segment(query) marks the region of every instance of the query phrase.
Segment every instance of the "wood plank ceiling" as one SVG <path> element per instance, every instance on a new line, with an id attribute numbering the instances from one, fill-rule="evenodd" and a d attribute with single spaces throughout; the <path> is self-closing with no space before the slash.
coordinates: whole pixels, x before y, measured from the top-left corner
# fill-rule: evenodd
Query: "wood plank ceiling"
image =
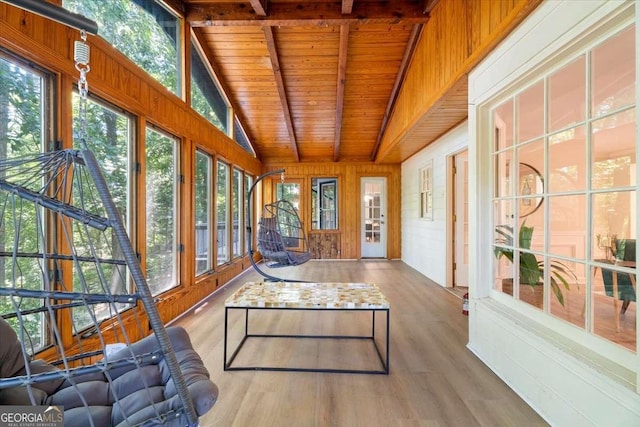
<path id="1" fill-rule="evenodd" d="M 389 0 L 385 1 L 353 0 L 332 1 L 328 0 L 256 0 L 244 1 L 222 0 L 183 0 L 186 17 L 242 123 L 259 159 L 266 163 L 320 161 L 374 161 L 391 110 L 418 36 L 437 0 Z"/>

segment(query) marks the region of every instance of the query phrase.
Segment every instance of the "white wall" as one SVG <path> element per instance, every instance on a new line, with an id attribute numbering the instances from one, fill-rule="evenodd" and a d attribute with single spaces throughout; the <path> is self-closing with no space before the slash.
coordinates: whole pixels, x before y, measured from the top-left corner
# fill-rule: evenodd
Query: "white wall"
<path id="1" fill-rule="evenodd" d="M 544 1 L 528 18 L 469 75 L 470 249 L 470 300 L 469 348 L 553 426 L 640 426 L 640 395 L 637 387 L 640 359 L 637 354 L 618 350 L 609 344 L 585 337 L 586 333 L 536 310 L 515 306 L 492 288 L 491 253 L 491 204 L 489 156 L 484 137 L 490 130 L 488 114 L 482 106 L 518 80 L 528 78 L 527 73 L 544 64 L 576 40 L 592 32 L 593 28 L 603 23 L 622 22 L 618 12 L 635 2 L 607 1 Z M 640 100 L 640 85 L 635 98 Z"/>
<path id="2" fill-rule="evenodd" d="M 447 190 L 447 157 L 466 148 L 468 141 L 468 129 L 466 121 L 456 127 L 402 164 L 402 260 L 429 278 L 442 286 L 451 286 L 447 282 L 447 269 L 446 230 L 447 224 L 446 211 L 448 195 Z M 419 172 L 431 159 L 433 163 L 433 220 L 420 219 Z"/>

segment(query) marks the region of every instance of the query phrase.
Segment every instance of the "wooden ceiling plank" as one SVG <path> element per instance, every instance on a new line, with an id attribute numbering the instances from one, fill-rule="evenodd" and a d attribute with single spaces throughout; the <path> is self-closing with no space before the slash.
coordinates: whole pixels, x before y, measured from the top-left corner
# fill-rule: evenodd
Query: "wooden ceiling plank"
<path id="1" fill-rule="evenodd" d="M 287 99 L 287 95 L 281 70 L 280 68 L 277 49 L 275 43 L 273 28 L 268 26 L 263 28 L 267 46 L 272 64 L 277 88 L 280 98 L 292 150 L 295 162 L 299 162 L 300 160 L 296 138 L 291 114 Z"/>
<path id="2" fill-rule="evenodd" d="M 335 132 L 333 156 L 333 162 L 338 161 L 339 157 L 341 140 L 341 135 L 343 115 L 344 99 L 344 93 L 346 77 L 347 59 L 349 35 L 349 30 L 350 28 L 348 24 L 343 24 L 340 28 L 340 39 L 338 63 L 337 91 L 336 96 L 336 107 Z"/>
<path id="3" fill-rule="evenodd" d="M 227 3 L 211 5 L 205 5 L 193 4 L 187 5 L 186 19 L 192 27 L 226 26 L 325 26 L 348 24 L 414 24 L 425 23 L 430 16 L 424 13 L 424 4 L 410 0 L 391 0 L 384 2 L 353 2 L 351 14 L 342 14 L 343 2 L 299 3 L 270 3 L 267 16 L 260 16 L 253 8 L 241 3 Z M 260 0 L 251 0 L 252 4 Z"/>
<path id="4" fill-rule="evenodd" d="M 409 62 L 412 57 L 423 26 L 422 23 L 414 26 L 408 41 L 406 47 L 402 62 L 393 87 L 383 119 L 374 148 L 371 154 L 370 160 L 374 161 L 377 156 L 390 116 L 396 101 L 406 73 Z"/>

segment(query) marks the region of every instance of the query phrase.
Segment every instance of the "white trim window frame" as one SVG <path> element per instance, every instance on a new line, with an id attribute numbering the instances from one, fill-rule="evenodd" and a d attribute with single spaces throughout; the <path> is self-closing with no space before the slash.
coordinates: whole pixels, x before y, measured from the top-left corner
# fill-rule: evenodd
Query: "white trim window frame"
<path id="1" fill-rule="evenodd" d="M 422 219 L 434 221 L 433 210 L 433 159 L 430 159 L 425 166 L 419 169 L 419 180 L 420 218 Z"/>
<path id="2" fill-rule="evenodd" d="M 596 298 L 594 274 L 603 266 L 597 256 L 594 200 L 600 195 L 623 192 L 628 193 L 629 221 L 634 222 L 638 206 L 637 196 L 638 171 L 634 164 L 628 170 L 631 182 L 599 189 L 593 182 L 596 129 L 596 122 L 609 119 L 614 122 L 619 115 L 626 114 L 626 120 L 633 120 L 635 139 L 631 156 L 635 158 L 639 146 L 638 139 L 636 101 L 599 113 L 592 112 L 593 51 L 635 24 L 633 14 L 622 12 L 607 22 L 595 25 L 595 29 L 587 34 L 577 35 L 571 42 L 564 45 L 537 67 L 529 71 L 521 71 L 520 77 L 505 86 L 503 91 L 494 94 L 478 104 L 477 117 L 472 117 L 471 126 L 477 125 L 479 142 L 477 158 L 482 165 L 478 171 L 488 185 L 489 193 L 477 194 L 479 201 L 485 194 L 492 203 L 480 206 L 493 231 L 501 222 L 495 215 L 510 215 L 512 227 L 516 229 L 514 241 L 509 246 L 514 252 L 513 274 L 517 277 L 520 254 L 534 254 L 544 266 L 541 278 L 545 280 L 544 304 L 541 310 L 532 310 L 532 305 L 514 301 L 520 297 L 516 288 L 512 296 L 496 290 L 498 264 L 492 255 L 493 264 L 478 268 L 484 278 L 490 278 L 491 290 L 482 287 L 477 295 L 485 294 L 536 320 L 540 324 L 551 328 L 590 350 L 594 351 L 634 372 L 637 351 L 638 327 L 634 327 L 633 348 L 623 347 L 596 332 Z M 524 197 L 519 191 L 514 179 L 501 187 L 495 180 L 499 156 L 508 153 L 509 162 L 503 162 L 503 172 L 515 179 L 519 155 L 523 155 L 521 148 L 540 139 L 543 150 L 544 189 L 537 196 L 543 199 L 540 215 L 544 220 L 544 228 L 538 237 L 538 246 L 519 248 L 517 232 L 524 218 L 518 216 L 518 206 Z M 585 117 L 582 121 L 549 131 L 549 78 L 585 54 Z M 513 99 L 513 115 L 518 114 L 517 97 L 542 81 L 544 98 L 544 132 L 534 137 L 514 142 L 510 147 L 497 147 L 495 127 L 505 126 L 503 117 L 493 120 L 495 109 Z M 562 140 L 562 135 L 579 127 L 584 127 L 584 150 L 585 188 L 576 190 L 549 190 L 548 184 L 553 171 L 550 164 L 554 159 L 552 152 L 554 141 Z M 584 203 L 584 242 L 583 255 L 559 255 L 551 250 L 555 235 L 550 225 L 550 204 L 561 197 L 581 199 Z M 583 296 L 584 318 L 571 324 L 552 310 L 554 294 L 549 285 L 550 279 L 549 265 L 556 260 L 578 268 Z M 494 255 L 496 234 L 492 233 L 489 240 L 489 234 L 482 234 L 479 249 L 485 247 Z M 627 230 L 626 238 L 637 239 L 639 233 L 634 223 Z M 613 267 L 619 273 L 635 273 L 632 269 Z M 515 118 L 512 124 L 514 135 L 519 130 Z M 494 208 L 499 204 L 507 205 L 503 210 Z M 633 32 L 637 44 L 638 29 Z M 638 88 L 634 86 L 636 100 Z M 637 81 L 638 69 L 634 73 Z"/>

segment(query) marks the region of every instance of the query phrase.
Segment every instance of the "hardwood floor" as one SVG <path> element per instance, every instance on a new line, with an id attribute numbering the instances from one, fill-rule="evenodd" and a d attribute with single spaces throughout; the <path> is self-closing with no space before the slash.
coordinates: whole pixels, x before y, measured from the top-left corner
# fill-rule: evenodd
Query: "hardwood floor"
<path id="1" fill-rule="evenodd" d="M 268 271 L 281 277 L 322 282 L 372 282 L 377 284 L 390 302 L 390 375 L 378 375 L 252 371 L 223 371 L 224 301 L 245 281 L 261 281 L 260 276 L 251 269 L 221 289 L 192 311 L 175 322 L 187 329 L 195 348 L 203 359 L 220 392 L 218 403 L 200 421 L 201 426 L 465 426 L 544 426 L 546 422 L 465 347 L 468 339 L 468 317 L 461 315 L 461 300 L 400 261 L 312 261 L 297 267 Z M 319 343 L 315 340 L 281 340 L 269 337 L 242 349 L 243 357 L 302 364 L 329 363 L 368 365 L 377 361 L 367 349 L 360 350 L 349 346 L 343 347 L 343 342 Z M 367 321 L 357 316 L 348 319 L 349 313 L 334 317 L 305 312 L 266 311 L 264 317 L 251 319 L 266 328 L 277 328 L 279 333 L 299 330 L 315 333 L 325 333 L 334 329 L 354 331 Z M 230 323 L 237 331 L 242 321 L 239 315 L 235 320 L 230 318 Z"/>

